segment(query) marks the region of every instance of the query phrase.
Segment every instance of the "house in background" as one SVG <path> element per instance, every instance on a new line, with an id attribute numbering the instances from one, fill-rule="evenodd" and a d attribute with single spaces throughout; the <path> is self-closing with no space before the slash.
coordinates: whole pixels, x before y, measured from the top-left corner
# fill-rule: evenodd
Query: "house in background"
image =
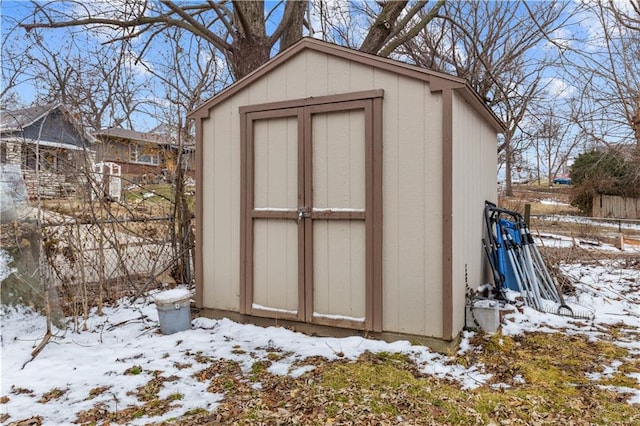
<path id="1" fill-rule="evenodd" d="M 65 107 L 58 103 L 44 105 L 10 111 L 4 110 L 0 111 L 0 160 L 3 168 L 20 167 L 30 196 L 34 197 L 39 189 L 40 196 L 47 198 L 63 197 L 75 194 L 82 184 L 83 173 L 94 160 L 93 144 L 94 140 L 92 136 L 82 130 L 82 126 Z"/>
<path id="2" fill-rule="evenodd" d="M 119 164 L 122 168 L 122 177 L 126 180 L 137 183 L 146 183 L 172 179 L 176 170 L 179 147 L 176 138 L 162 125 L 149 132 L 142 132 L 120 128 L 109 128 L 92 133 L 97 140 L 96 145 L 96 157 L 98 162 L 113 162 Z M 193 173 L 193 158 L 194 145 L 186 143 L 183 147 L 183 167 L 188 173 Z"/>

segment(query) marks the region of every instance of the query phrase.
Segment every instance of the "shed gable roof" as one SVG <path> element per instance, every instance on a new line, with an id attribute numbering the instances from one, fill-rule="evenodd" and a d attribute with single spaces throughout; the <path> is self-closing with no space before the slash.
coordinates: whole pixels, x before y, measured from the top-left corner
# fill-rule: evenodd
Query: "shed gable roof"
<path id="1" fill-rule="evenodd" d="M 218 104 L 229 98 L 269 72 L 285 63 L 293 57 L 306 50 L 310 50 L 345 59 L 351 61 L 403 75 L 429 83 L 432 92 L 440 91 L 446 88 L 456 90 L 468 102 L 499 132 L 505 131 L 503 123 L 482 100 L 465 79 L 447 74 L 430 70 L 395 60 L 365 53 L 355 50 L 316 39 L 305 37 L 251 73 L 226 88 L 207 101 L 189 114 L 189 118 L 205 118 L 209 116 L 209 110 Z"/>

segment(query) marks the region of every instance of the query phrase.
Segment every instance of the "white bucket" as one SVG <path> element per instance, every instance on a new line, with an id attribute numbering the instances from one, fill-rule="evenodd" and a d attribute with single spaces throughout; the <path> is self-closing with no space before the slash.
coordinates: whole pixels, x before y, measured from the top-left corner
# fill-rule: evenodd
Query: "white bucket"
<path id="1" fill-rule="evenodd" d="M 155 301 L 158 313 L 160 328 L 162 334 L 172 334 L 178 332 L 187 330 L 191 328 L 190 308 L 191 296 L 190 290 L 182 289 L 175 289 L 162 292 L 154 296 Z"/>

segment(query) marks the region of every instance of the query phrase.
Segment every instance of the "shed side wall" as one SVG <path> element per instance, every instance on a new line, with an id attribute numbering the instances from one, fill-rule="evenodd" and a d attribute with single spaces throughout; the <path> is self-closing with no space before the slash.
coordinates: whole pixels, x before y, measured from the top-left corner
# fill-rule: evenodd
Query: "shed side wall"
<path id="1" fill-rule="evenodd" d="M 459 95 L 454 93 L 453 108 L 454 123 L 453 128 L 453 259 L 453 335 L 459 333 L 464 325 L 465 283 L 474 289 L 488 280 L 486 272 L 486 260 L 481 241 L 484 235 L 485 229 L 483 218 L 484 200 L 495 201 L 497 197 L 497 134 Z"/>
<path id="2" fill-rule="evenodd" d="M 384 110 L 383 165 L 383 329 L 397 332 L 442 337 L 442 167 L 442 99 L 440 93 L 431 93 L 428 85 L 412 79 L 387 73 L 380 73 L 375 80 L 376 86 L 385 88 Z"/>

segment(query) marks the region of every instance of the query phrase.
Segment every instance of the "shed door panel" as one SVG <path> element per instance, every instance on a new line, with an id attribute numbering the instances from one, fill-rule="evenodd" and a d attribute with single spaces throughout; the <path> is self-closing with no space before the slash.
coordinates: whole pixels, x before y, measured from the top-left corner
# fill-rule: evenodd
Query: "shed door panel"
<path id="1" fill-rule="evenodd" d="M 315 323 L 325 320 L 334 320 L 354 322 L 364 322 L 366 314 L 365 304 L 366 280 L 365 257 L 365 244 L 366 238 L 364 221 L 340 220 L 315 221 L 313 228 L 313 315 Z"/>
<path id="2" fill-rule="evenodd" d="M 323 112 L 328 106 L 320 106 L 311 110 L 311 153 L 312 171 L 310 179 L 312 184 L 313 249 L 312 253 L 313 275 L 312 281 L 313 293 L 313 322 L 324 323 L 331 320 L 363 328 L 366 315 L 366 242 L 365 211 L 366 189 L 365 144 L 365 109 Z"/>
<path id="3" fill-rule="evenodd" d="M 298 124 L 297 117 L 287 117 L 256 120 L 254 126 L 254 209 L 271 210 L 288 210 L 297 211 L 298 181 L 298 157 Z"/>
<path id="4" fill-rule="evenodd" d="M 253 218 L 250 225 L 252 234 L 252 291 L 251 310 L 255 313 L 282 318 L 298 318 L 299 306 L 299 231 L 300 225 L 297 220 L 299 189 L 298 163 L 299 159 L 298 116 L 264 117 L 253 121 L 253 198 Z M 292 111 L 284 114 L 296 113 Z"/>
<path id="5" fill-rule="evenodd" d="M 296 222 L 274 219 L 255 219 L 254 224 L 254 274 L 253 308 L 273 311 L 275 313 L 289 314 L 296 315 L 298 311 L 298 232 Z"/>
<path id="6" fill-rule="evenodd" d="M 363 110 L 348 111 L 331 113 L 317 113 L 312 115 L 312 151 L 313 173 L 313 209 L 343 209 L 364 211 L 366 191 L 365 186 L 365 123 Z"/>

